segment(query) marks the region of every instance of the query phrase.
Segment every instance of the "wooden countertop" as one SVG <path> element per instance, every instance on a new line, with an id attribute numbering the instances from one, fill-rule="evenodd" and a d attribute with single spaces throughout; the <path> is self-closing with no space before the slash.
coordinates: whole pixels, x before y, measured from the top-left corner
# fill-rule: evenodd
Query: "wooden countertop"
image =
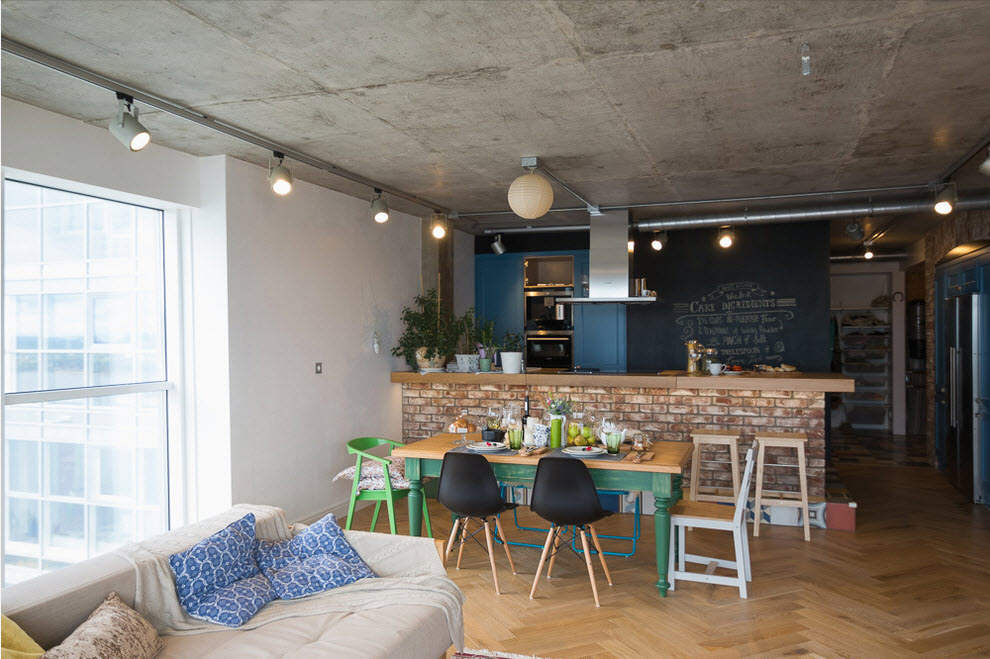
<path id="1" fill-rule="evenodd" d="M 648 462 L 635 463 L 624 460 L 619 461 L 588 459 L 582 461 L 590 468 L 623 471 L 633 471 L 682 474 L 693 449 L 693 442 L 653 442 L 651 449 L 656 456 Z M 443 433 L 402 446 L 395 446 L 390 455 L 394 457 L 435 459 L 442 460 L 445 453 L 455 447 L 454 441 L 465 438 L 462 434 Z M 485 454 L 486 459 L 494 463 L 525 464 L 536 464 L 546 454 L 524 457 L 516 455 L 495 455 Z M 481 433 L 469 433 L 465 436 L 473 441 L 481 441 Z M 629 450 L 624 445 L 623 450 Z"/>
<path id="2" fill-rule="evenodd" d="M 714 376 L 708 375 L 689 376 L 683 371 L 668 370 L 656 374 L 637 373 L 564 374 L 534 370 L 520 374 L 503 374 L 499 372 L 475 374 L 467 373 L 431 373 L 425 374 L 409 371 L 391 373 L 391 382 L 400 383 L 493 384 L 563 386 L 663 388 L 670 389 L 708 389 L 731 390 L 833 392 L 854 392 L 855 386 L 854 379 L 835 373 L 806 373 L 802 372 L 784 373 L 752 373 Z"/>

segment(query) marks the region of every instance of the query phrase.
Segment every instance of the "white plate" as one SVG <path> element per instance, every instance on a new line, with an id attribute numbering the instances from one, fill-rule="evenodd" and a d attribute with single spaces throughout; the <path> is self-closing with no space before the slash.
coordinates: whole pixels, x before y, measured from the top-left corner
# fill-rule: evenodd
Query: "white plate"
<path id="1" fill-rule="evenodd" d="M 596 446 L 594 447 L 568 447 L 562 450 L 562 452 L 569 455 L 588 456 L 588 457 L 593 456 L 600 455 L 606 452 L 604 448 Z"/>
<path id="2" fill-rule="evenodd" d="M 477 442 L 467 445 L 467 449 L 479 452 L 495 452 L 503 450 L 508 446 L 504 443 Z"/>
<path id="3" fill-rule="evenodd" d="M 422 373 L 440 373 L 444 372 L 445 368 L 424 368 L 419 370 Z"/>
<path id="4" fill-rule="evenodd" d="M 721 375 L 725 375 L 738 376 L 740 375 L 751 374 L 751 372 L 741 371 L 723 371 Z"/>

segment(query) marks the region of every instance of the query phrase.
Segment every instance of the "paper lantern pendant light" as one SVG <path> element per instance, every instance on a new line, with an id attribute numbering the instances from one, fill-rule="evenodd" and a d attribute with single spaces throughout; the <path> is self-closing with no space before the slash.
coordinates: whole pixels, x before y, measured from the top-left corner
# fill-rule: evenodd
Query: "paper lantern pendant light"
<path id="1" fill-rule="evenodd" d="M 514 213 L 525 219 L 536 219 L 546 214 L 553 204 L 553 190 L 546 178 L 535 173 L 529 173 L 518 177 L 511 184 L 508 191 L 508 202 Z"/>

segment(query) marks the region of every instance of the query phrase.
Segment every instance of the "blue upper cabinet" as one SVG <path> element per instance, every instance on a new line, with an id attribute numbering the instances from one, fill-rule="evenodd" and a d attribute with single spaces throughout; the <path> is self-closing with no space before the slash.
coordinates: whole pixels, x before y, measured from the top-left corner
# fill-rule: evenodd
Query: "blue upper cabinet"
<path id="1" fill-rule="evenodd" d="M 526 254 L 507 253 L 502 255 L 482 254 L 475 255 L 475 307 L 478 315 L 496 322 L 496 331 L 499 338 L 507 331 L 522 333 L 524 329 L 523 262 L 526 257 L 560 254 L 562 252 L 535 252 Z M 604 371 L 623 371 L 626 367 L 626 306 L 618 304 L 605 304 L 587 305 L 574 305 L 574 363 L 583 367 L 598 368 Z M 587 290 L 581 287 L 580 282 L 587 281 L 589 258 L 588 251 L 573 251 L 575 270 L 575 296 L 587 296 Z"/>
<path id="2" fill-rule="evenodd" d="M 496 335 L 499 340 L 506 331 L 522 333 L 524 329 L 523 265 L 524 255 L 507 253 L 502 255 L 486 254 L 475 255 L 475 308 L 477 315 L 487 320 L 494 320 L 496 324 Z"/>

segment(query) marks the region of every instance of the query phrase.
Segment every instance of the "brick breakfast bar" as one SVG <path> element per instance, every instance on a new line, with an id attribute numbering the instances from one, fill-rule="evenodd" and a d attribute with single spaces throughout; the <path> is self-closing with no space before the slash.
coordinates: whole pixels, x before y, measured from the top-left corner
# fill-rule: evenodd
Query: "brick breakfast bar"
<path id="1" fill-rule="evenodd" d="M 769 373 L 711 376 L 686 376 L 683 371 L 664 371 L 658 374 L 561 374 L 532 371 L 521 374 L 488 374 L 392 372 L 390 381 L 402 385 L 402 441 L 408 443 L 437 434 L 463 409 L 480 422 L 488 406 L 515 404 L 522 408 L 524 396 L 529 393 L 531 416 L 541 417 L 544 397 L 549 393 L 570 398 L 578 411 L 598 416 L 607 415 L 624 427 L 641 431 L 652 440 L 689 441 L 691 430 L 716 429 L 739 430 L 743 436 L 741 448 L 748 446 L 756 432 L 804 432 L 809 437 L 807 446 L 809 496 L 824 497 L 826 396 L 830 392 L 853 392 L 855 381 L 843 375 L 828 373 Z M 796 468 L 767 468 L 766 483 L 769 490 L 796 490 L 798 476 Z M 701 484 L 731 488 L 729 464 L 703 464 Z M 795 463 L 794 452 L 769 449 L 767 462 Z M 684 486 L 690 486 L 686 472 Z"/>

